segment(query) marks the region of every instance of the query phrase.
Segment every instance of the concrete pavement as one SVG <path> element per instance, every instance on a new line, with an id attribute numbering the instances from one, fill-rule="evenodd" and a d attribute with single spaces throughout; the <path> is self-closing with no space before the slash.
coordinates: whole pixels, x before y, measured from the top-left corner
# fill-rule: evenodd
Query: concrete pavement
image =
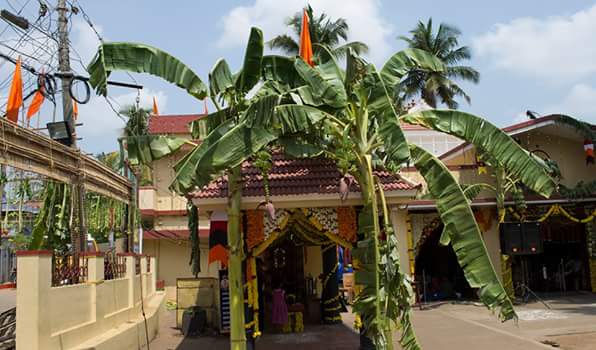
<path id="1" fill-rule="evenodd" d="M 475 349 L 492 350 L 537 350 L 554 348 L 541 342 L 548 341 L 558 344 L 560 349 L 571 350 L 581 350 L 596 349 L 596 294 L 585 294 L 553 298 L 547 301 L 552 309 L 546 309 L 540 302 L 516 307 L 520 319 L 518 323 L 512 322 L 502 323 L 483 306 L 475 303 L 459 304 L 437 304 L 422 310 L 416 309 L 413 314 L 413 321 L 417 335 L 424 350 L 442 349 L 447 350 Z M 313 325 L 306 325 L 304 334 L 265 334 L 257 341 L 257 349 L 262 350 L 278 349 L 291 350 L 297 349 L 354 350 L 358 349 L 358 335 L 352 328 L 353 316 L 349 313 L 341 315 L 345 323 L 333 326 Z M 151 349 L 181 350 L 190 349 L 206 349 L 225 350 L 229 349 L 227 336 L 207 337 L 183 337 L 178 330 L 172 328 L 175 323 L 173 312 L 169 311 L 165 319 L 160 321 L 160 334 L 151 344 Z M 397 333 L 394 337 L 397 350 Z"/>

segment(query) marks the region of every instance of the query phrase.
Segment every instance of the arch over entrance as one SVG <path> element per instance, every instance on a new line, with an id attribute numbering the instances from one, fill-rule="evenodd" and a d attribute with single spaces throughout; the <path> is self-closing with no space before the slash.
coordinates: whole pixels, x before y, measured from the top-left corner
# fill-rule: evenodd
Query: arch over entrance
<path id="1" fill-rule="evenodd" d="M 450 245 L 445 246 L 440 243 L 440 239 L 443 229 L 443 225 L 438 218 L 425 227 L 419 241 L 416 246 L 415 271 L 415 275 L 420 287 L 419 293 L 422 301 L 432 301 L 447 300 L 467 298 L 474 298 L 475 294 L 472 288 L 470 287 L 458 262 L 455 253 Z"/>

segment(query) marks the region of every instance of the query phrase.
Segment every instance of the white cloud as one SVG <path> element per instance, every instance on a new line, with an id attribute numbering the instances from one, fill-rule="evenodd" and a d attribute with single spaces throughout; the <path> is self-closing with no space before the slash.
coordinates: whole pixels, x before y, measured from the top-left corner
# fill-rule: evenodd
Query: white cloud
<path id="1" fill-rule="evenodd" d="M 364 41 L 370 46 L 370 58 L 375 62 L 379 62 L 390 54 L 390 40 L 395 40 L 392 35 L 392 26 L 382 18 L 380 0 L 312 0 L 308 2 L 318 14 L 324 12 L 333 18 L 345 17 L 350 27 L 350 40 Z M 219 47 L 243 47 L 246 43 L 250 27 L 256 26 L 262 29 L 267 41 L 274 36 L 283 33 L 289 33 L 285 23 L 286 18 L 292 16 L 306 5 L 305 0 L 256 0 L 252 6 L 239 6 L 234 8 L 222 19 L 223 31 L 218 41 Z"/>
<path id="2" fill-rule="evenodd" d="M 580 83 L 573 86 L 567 95 L 559 103 L 548 106 L 543 109 L 545 114 L 557 113 L 569 115 L 593 124 L 596 124 L 596 88 L 589 85 Z"/>
<path id="3" fill-rule="evenodd" d="M 473 46 L 478 55 L 488 57 L 497 67 L 532 77 L 538 77 L 554 80 L 558 79 L 571 80 L 590 74 L 596 73 L 596 42 L 594 38 L 596 34 L 596 4 L 589 9 L 567 16 L 559 16 L 540 19 L 529 17 L 515 19 L 509 23 L 497 24 L 493 30 L 474 39 Z"/>
<path id="4" fill-rule="evenodd" d="M 100 43 L 99 39 L 91 27 L 86 23 L 80 20 L 75 20 L 73 23 L 73 42 L 77 52 L 73 55 L 79 54 L 84 65 L 88 64 L 96 53 Z M 103 27 L 99 25 L 94 25 L 95 28 L 100 35 L 103 35 Z"/>

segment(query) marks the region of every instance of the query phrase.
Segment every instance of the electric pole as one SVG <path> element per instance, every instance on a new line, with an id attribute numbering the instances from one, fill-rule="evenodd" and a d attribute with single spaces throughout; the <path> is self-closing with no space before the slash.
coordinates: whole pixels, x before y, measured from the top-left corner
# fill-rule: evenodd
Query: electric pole
<path id="1" fill-rule="evenodd" d="M 73 107 L 72 98 L 70 94 L 70 87 L 73 76 L 70 65 L 69 51 L 68 24 L 67 12 L 70 10 L 66 7 L 66 0 L 58 0 L 56 9 L 59 15 L 58 20 L 58 30 L 59 48 L 58 55 L 59 71 L 61 74 L 63 117 L 71 136 L 71 147 L 76 148 L 76 127 L 73 115 Z M 71 196 L 72 209 L 71 224 L 71 242 L 74 252 L 80 251 L 85 252 L 87 245 L 87 239 L 84 218 L 84 200 L 85 192 L 82 180 L 82 175 L 79 174 L 73 181 Z"/>

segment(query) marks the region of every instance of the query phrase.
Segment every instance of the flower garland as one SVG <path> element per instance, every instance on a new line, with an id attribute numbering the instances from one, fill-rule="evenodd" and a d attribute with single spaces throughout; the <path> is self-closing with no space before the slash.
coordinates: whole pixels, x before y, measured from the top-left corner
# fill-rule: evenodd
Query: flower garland
<path id="1" fill-rule="evenodd" d="M 570 220 L 577 223 L 588 223 L 593 221 L 596 217 L 596 209 L 593 210 L 592 213 L 585 218 L 581 219 L 574 216 L 569 213 L 565 208 L 558 204 L 554 204 L 549 208 L 545 214 L 534 221 L 541 222 L 547 220 L 550 216 L 555 215 L 560 215 L 564 216 Z M 516 212 L 513 208 L 509 207 L 508 210 L 514 218 L 520 221 L 526 221 L 524 216 Z"/>
<path id="2" fill-rule="evenodd" d="M 355 208 L 350 206 L 351 207 L 338 207 L 337 210 L 338 232 L 340 237 L 350 242 L 354 242 L 357 238 L 357 220 Z"/>
<path id="3" fill-rule="evenodd" d="M 248 249 L 251 250 L 260 243 L 264 241 L 265 237 L 265 233 L 264 214 L 262 210 L 246 210 L 247 228 L 247 235 L 246 240 Z"/>

